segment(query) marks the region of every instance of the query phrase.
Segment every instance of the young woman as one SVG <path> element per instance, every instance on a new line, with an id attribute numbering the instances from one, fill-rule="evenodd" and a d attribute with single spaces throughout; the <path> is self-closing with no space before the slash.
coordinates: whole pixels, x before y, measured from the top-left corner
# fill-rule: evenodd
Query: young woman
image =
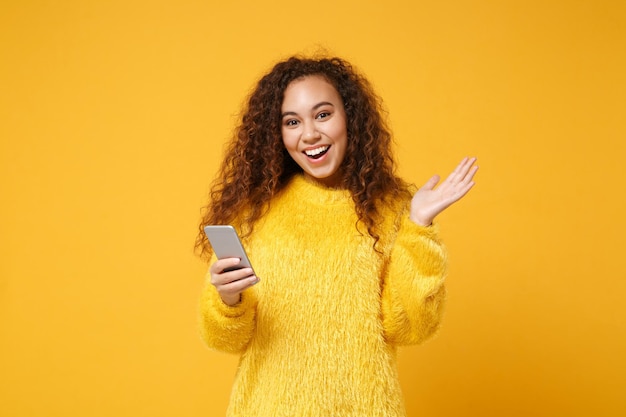
<path id="1" fill-rule="evenodd" d="M 395 175 L 390 133 L 383 120 L 381 103 L 366 80 L 346 62 L 338 58 L 311 59 L 294 57 L 279 63 L 261 79 L 250 97 L 211 193 L 197 240 L 197 248 L 210 262 L 207 284 L 201 300 L 201 328 L 208 347 L 241 355 L 227 416 L 275 417 L 280 416 L 405 416 L 395 356 L 398 346 L 421 343 L 438 329 L 445 295 L 446 254 L 432 222 L 439 213 L 465 195 L 474 184 L 475 158 L 465 158 L 438 188 L 439 176 L 435 176 L 417 190 Z M 233 224 L 240 232 L 257 276 L 249 269 L 224 272 L 239 259 L 215 259 L 201 227 L 207 224 Z"/>

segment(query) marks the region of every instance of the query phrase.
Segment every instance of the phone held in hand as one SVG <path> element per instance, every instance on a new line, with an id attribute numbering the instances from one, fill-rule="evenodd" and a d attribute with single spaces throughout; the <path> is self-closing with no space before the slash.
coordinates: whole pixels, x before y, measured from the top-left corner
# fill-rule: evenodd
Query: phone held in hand
<path id="1" fill-rule="evenodd" d="M 231 258 L 239 258 L 240 262 L 238 265 L 224 269 L 224 272 L 227 272 L 243 268 L 252 268 L 251 264 L 238 235 L 234 227 L 230 225 L 208 225 L 204 227 L 204 231 L 208 238 L 212 248 L 215 254 L 218 259 Z"/>

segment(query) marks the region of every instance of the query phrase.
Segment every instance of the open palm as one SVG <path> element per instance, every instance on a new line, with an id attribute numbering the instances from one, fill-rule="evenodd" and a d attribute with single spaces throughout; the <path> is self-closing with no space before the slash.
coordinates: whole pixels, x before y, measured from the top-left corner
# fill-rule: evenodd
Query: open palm
<path id="1" fill-rule="evenodd" d="M 440 176 L 436 175 L 429 179 L 412 197 L 410 219 L 418 224 L 425 226 L 430 225 L 435 217 L 444 210 L 467 194 L 474 184 L 473 178 L 479 167 L 474 164 L 477 158 L 471 158 L 465 157 L 448 177 L 435 189 L 440 180 Z"/>

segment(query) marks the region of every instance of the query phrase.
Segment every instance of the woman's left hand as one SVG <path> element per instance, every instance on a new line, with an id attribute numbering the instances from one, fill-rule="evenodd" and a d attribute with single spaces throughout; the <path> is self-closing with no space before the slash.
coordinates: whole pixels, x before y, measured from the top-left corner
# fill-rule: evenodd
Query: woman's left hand
<path id="1" fill-rule="evenodd" d="M 477 158 L 469 158 L 465 157 L 448 177 L 444 181 L 441 185 L 435 189 L 435 187 L 439 182 L 440 178 L 437 174 L 427 181 L 415 194 L 412 199 L 411 206 L 410 219 L 414 222 L 423 226 L 429 226 L 437 215 L 467 194 L 474 184 L 473 178 L 479 167 L 474 164 Z"/>

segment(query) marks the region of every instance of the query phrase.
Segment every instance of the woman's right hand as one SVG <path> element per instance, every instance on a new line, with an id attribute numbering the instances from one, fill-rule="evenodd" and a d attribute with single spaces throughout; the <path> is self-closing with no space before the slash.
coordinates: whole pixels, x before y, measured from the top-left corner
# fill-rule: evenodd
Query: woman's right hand
<path id="1" fill-rule="evenodd" d="M 241 301 L 241 293 L 246 289 L 254 285 L 259 282 L 259 278 L 255 276 L 251 268 L 244 268 L 226 272 L 224 270 L 239 264 L 240 258 L 224 258 L 213 263 L 210 268 L 211 280 L 211 284 L 214 285 L 224 303 L 230 306 L 233 306 Z"/>

